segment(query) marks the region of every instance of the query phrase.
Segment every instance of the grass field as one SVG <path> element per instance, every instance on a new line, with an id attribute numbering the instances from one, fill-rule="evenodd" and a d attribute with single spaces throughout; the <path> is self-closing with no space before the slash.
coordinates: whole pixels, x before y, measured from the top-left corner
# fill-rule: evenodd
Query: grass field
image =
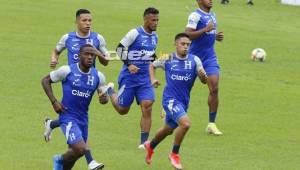
<path id="1" fill-rule="evenodd" d="M 193 89 L 189 111 L 189 115 L 192 121 L 192 126 L 181 148 L 182 163 L 186 170 L 292 170 L 300 169 L 300 122 L 300 111 L 299 107 L 300 97 L 300 21 L 300 7 L 282 5 L 276 0 L 254 1 L 256 6 L 248 7 L 245 0 L 232 1 L 230 5 L 222 6 L 216 0 L 213 9 L 217 16 L 219 31 L 225 32 L 225 40 L 221 43 L 217 43 L 216 48 L 221 67 L 220 96 L 219 114 L 217 119 L 218 125 L 225 135 L 221 137 L 208 136 L 204 131 L 208 120 L 207 95 L 207 88 L 198 82 Z M 0 39 L 1 72 L 0 77 L 0 131 L 0 170 L 47 170 L 52 168 L 52 155 L 66 151 L 65 138 L 59 129 L 54 131 L 53 140 L 49 143 L 45 143 L 42 136 L 43 130 L 42 122 L 45 116 L 56 117 L 49 102 L 40 85 L 40 79 L 50 71 L 49 64 L 51 51 L 62 35 L 75 29 L 74 20 L 77 8 L 89 8 L 93 15 L 93 30 L 101 33 L 106 39 L 109 49 L 113 50 L 128 30 L 142 24 L 142 11 L 149 6 L 156 6 L 160 11 L 160 21 L 158 30 L 159 40 L 158 53 L 171 52 L 174 34 L 184 30 L 188 16 L 196 7 L 194 1 L 164 0 L 131 1 L 127 0 L 104 1 L 96 0 L 51 0 L 47 1 L 31 0 L 0 0 L 0 14 L 1 18 Z M 134 104 L 128 116 L 119 116 L 112 108 L 111 104 L 99 105 L 95 99 L 90 106 L 90 131 L 89 138 L 94 159 L 104 162 L 107 170 L 151 170 L 161 170 L 172 169 L 167 157 L 171 149 L 174 136 L 169 137 L 157 147 L 152 164 L 149 168 L 144 162 L 144 152 L 137 149 L 139 138 L 140 109 Z M 100 70 L 105 73 L 107 80 L 116 82 L 121 65 L 120 61 L 113 61 L 106 67 L 98 65 Z M 153 123 L 151 137 L 162 124 L 159 114 L 161 100 L 162 86 L 156 90 L 157 99 L 153 111 Z M 252 62 L 249 57 L 251 50 L 257 47 L 264 48 L 268 55 L 265 63 Z M 84 158 L 76 163 L 74 170 L 88 169 Z M 61 97 L 61 87 L 58 83 L 53 90 Z M 66 64 L 66 52 L 60 57 L 60 65 Z M 160 70 L 157 75 L 161 81 L 165 78 Z"/>

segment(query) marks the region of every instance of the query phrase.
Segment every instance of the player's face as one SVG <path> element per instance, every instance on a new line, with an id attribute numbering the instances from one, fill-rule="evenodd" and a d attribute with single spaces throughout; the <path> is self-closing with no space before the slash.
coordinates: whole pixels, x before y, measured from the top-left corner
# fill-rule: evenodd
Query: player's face
<path id="1" fill-rule="evenodd" d="M 145 27 L 146 27 L 151 31 L 156 31 L 159 19 L 159 15 L 157 14 L 149 14 L 145 16 L 144 19 L 144 23 Z"/>
<path id="2" fill-rule="evenodd" d="M 85 68 L 89 68 L 92 67 L 95 57 L 94 53 L 94 49 L 91 48 L 93 47 L 86 47 L 86 49 L 85 47 L 81 53 L 80 52 L 79 58 L 80 56 L 80 61 L 81 65 L 85 67 Z"/>
<path id="3" fill-rule="evenodd" d="M 77 28 L 80 32 L 87 33 L 90 31 L 92 23 L 92 16 L 89 14 L 80 14 L 82 15 L 78 16 L 76 20 Z"/>
<path id="4" fill-rule="evenodd" d="M 177 53 L 178 54 L 183 57 L 187 55 L 188 53 L 189 48 L 191 43 L 191 40 L 190 39 L 186 37 L 181 37 L 183 38 L 180 38 L 175 41 L 175 45 Z"/>
<path id="5" fill-rule="evenodd" d="M 204 8 L 211 9 L 213 4 L 212 1 L 213 0 L 197 0 L 199 6 L 203 6 Z"/>

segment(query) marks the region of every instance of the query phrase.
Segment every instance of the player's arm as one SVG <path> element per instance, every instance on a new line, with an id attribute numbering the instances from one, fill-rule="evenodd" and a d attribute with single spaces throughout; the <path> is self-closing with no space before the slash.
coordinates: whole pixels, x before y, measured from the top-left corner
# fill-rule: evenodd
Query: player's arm
<path id="1" fill-rule="evenodd" d="M 70 68 L 67 66 L 62 66 L 57 70 L 53 71 L 42 79 L 41 83 L 43 88 L 51 103 L 55 111 L 55 112 L 60 113 L 65 111 L 65 109 L 63 105 L 57 100 L 53 93 L 52 87 L 52 83 L 58 82 L 63 80 L 70 72 Z"/>
<path id="2" fill-rule="evenodd" d="M 130 64 L 129 60 L 130 56 L 128 56 L 128 48 L 135 40 L 138 35 L 138 33 L 136 29 L 131 29 L 120 42 L 117 47 L 116 50 L 117 53 L 120 58 L 123 62 L 128 68 L 129 72 L 133 74 L 138 72 L 139 68 L 133 64 Z"/>
<path id="3" fill-rule="evenodd" d="M 99 103 L 104 104 L 108 103 L 109 99 L 108 95 L 106 94 L 108 93 L 103 93 L 104 89 L 105 88 L 106 88 L 105 82 L 106 82 L 104 74 L 102 74 L 102 73 L 98 71 L 99 81 L 99 85 L 97 90 L 99 99 Z"/>
<path id="4" fill-rule="evenodd" d="M 207 78 L 208 78 L 202 64 L 201 60 L 200 60 L 196 55 L 194 59 L 196 63 L 196 71 L 199 78 L 202 83 L 205 84 L 207 83 Z"/>
<path id="5" fill-rule="evenodd" d="M 99 34 L 98 35 L 97 37 L 100 43 L 98 51 L 103 55 L 99 56 L 98 55 L 98 59 L 101 64 L 105 66 L 108 65 L 109 61 L 110 54 L 106 47 L 106 43 L 104 37 Z"/>
<path id="6" fill-rule="evenodd" d="M 52 52 L 50 66 L 50 68 L 55 69 L 57 64 L 58 64 L 58 60 L 61 53 L 66 47 L 65 44 L 68 37 L 68 34 L 64 34 L 66 35 L 63 35 L 57 44 L 55 48 Z"/>
<path id="7" fill-rule="evenodd" d="M 165 60 L 161 59 L 157 59 L 159 60 L 155 60 L 154 62 L 150 63 L 149 74 L 150 74 L 150 78 L 152 86 L 156 88 L 161 84 L 160 81 L 155 78 L 155 70 L 156 68 L 160 68 L 165 69 Z"/>
<path id="8" fill-rule="evenodd" d="M 189 16 L 188 21 L 188 23 L 186 27 L 185 33 L 189 35 L 190 39 L 195 39 L 199 37 L 203 34 L 207 32 L 211 32 L 209 31 L 213 30 L 214 26 L 213 22 L 211 21 L 206 25 L 207 26 L 201 29 L 197 30 L 196 31 L 197 25 L 200 21 L 201 18 L 200 17 L 197 13 L 193 13 Z"/>

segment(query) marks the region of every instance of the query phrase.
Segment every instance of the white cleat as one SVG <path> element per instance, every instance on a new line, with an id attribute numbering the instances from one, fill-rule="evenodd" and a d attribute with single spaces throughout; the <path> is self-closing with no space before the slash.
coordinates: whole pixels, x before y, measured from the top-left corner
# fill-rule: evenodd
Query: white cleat
<path id="1" fill-rule="evenodd" d="M 48 118 L 45 118 L 44 123 L 45 130 L 44 131 L 44 138 L 46 142 L 49 142 L 51 139 L 52 130 L 53 130 L 50 126 L 50 124 L 52 120 Z"/>
<path id="2" fill-rule="evenodd" d="M 138 149 L 143 150 L 145 150 L 145 148 L 144 144 L 140 144 L 138 147 Z"/>
<path id="3" fill-rule="evenodd" d="M 104 168 L 104 164 L 103 163 L 99 163 L 94 160 L 92 161 L 88 164 L 88 169 L 91 170 L 99 170 L 103 168 Z"/>
<path id="4" fill-rule="evenodd" d="M 217 127 L 215 123 L 208 123 L 208 125 L 206 129 L 206 131 L 207 133 L 212 135 L 219 136 L 223 135 L 223 134 Z"/>

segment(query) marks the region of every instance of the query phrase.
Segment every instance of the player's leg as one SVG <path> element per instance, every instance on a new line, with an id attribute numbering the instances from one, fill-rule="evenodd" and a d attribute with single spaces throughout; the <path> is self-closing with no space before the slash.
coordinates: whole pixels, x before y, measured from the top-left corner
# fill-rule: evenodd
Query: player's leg
<path id="1" fill-rule="evenodd" d="M 59 119 L 53 120 L 49 119 L 51 118 L 46 117 L 44 120 L 44 128 L 45 126 L 44 135 L 43 133 L 45 141 L 48 142 L 51 140 L 52 134 L 52 130 L 60 126 L 60 122 Z"/>
<path id="2" fill-rule="evenodd" d="M 218 99 L 218 92 L 219 74 L 219 66 L 217 65 L 215 66 L 209 66 L 204 68 L 207 73 L 208 77 L 207 83 L 209 91 L 208 101 L 209 111 L 209 123 L 206 130 L 207 132 L 207 133 L 215 135 L 221 135 L 223 134 L 216 126 L 215 122 L 217 114 L 219 100 Z"/>
<path id="3" fill-rule="evenodd" d="M 81 126 L 82 131 L 82 135 L 87 147 L 87 149 L 84 155 L 86 159 L 88 165 L 88 169 L 91 170 L 95 170 L 102 169 L 104 166 L 104 164 L 100 162 L 95 161 L 92 155 L 91 150 L 88 143 L 88 124 L 84 124 L 86 125 Z"/>
<path id="4" fill-rule="evenodd" d="M 137 101 L 141 108 L 142 114 L 140 122 L 141 134 L 139 149 L 144 149 L 143 145 L 146 140 L 148 139 L 151 127 L 152 119 L 151 120 L 152 107 L 154 100 L 154 91 L 152 86 L 141 86 L 136 89 L 136 97 Z"/>
<path id="5" fill-rule="evenodd" d="M 111 102 L 114 108 L 120 115 L 124 115 L 128 113 L 130 109 L 130 107 L 134 99 L 134 89 L 132 88 L 126 88 L 126 85 L 119 84 L 119 91 L 117 94 L 114 90 L 114 85 L 111 81 L 109 84 L 108 82 L 107 89 L 104 91 L 107 91 L 107 94 L 110 96 Z"/>
<path id="6" fill-rule="evenodd" d="M 144 144 L 145 149 L 147 152 L 145 159 L 145 160 L 147 164 L 151 164 L 152 160 L 152 156 L 154 152 L 154 150 L 159 143 L 163 140 L 164 140 L 166 136 L 171 135 L 174 129 L 169 125 L 167 123 L 157 131 L 154 138 L 150 141 L 146 141 Z M 175 125 L 174 125 L 175 127 L 177 126 Z"/>
<path id="7" fill-rule="evenodd" d="M 57 155 L 54 156 L 54 167 L 57 167 L 57 169 L 61 169 L 58 167 L 63 167 L 64 170 L 67 170 L 72 169 L 77 159 L 78 159 L 86 153 L 87 147 L 82 135 L 82 131 L 76 122 L 77 121 L 71 120 L 67 120 L 65 119 L 62 123 L 61 121 L 61 126 L 60 126 L 67 140 L 67 143 L 69 147 L 67 151 L 63 154 L 61 156 Z"/>
<path id="8" fill-rule="evenodd" d="M 185 114 L 178 118 L 178 125 L 177 129 L 175 133 L 175 137 L 173 146 L 172 151 L 169 155 L 169 159 L 170 159 L 172 165 L 177 169 L 182 169 L 182 166 L 180 161 L 179 150 L 182 142 L 184 138 L 184 137 L 188 131 L 190 127 L 190 121 L 189 117 Z"/>

